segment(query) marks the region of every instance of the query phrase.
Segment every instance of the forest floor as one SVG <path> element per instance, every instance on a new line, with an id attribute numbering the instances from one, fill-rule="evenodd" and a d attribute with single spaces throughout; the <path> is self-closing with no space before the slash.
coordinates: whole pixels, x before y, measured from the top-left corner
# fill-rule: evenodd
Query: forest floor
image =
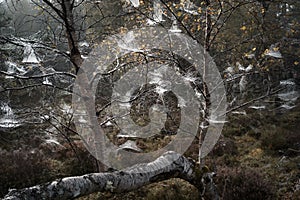
<path id="1" fill-rule="evenodd" d="M 218 143 L 214 149 L 206 159 L 206 164 L 209 169 L 217 173 L 215 180 L 219 193 L 223 199 L 233 200 L 236 199 L 282 199 L 286 199 L 295 200 L 300 199 L 300 102 L 296 107 L 289 111 L 277 109 L 270 111 L 255 111 L 250 109 L 246 111 L 248 115 L 242 115 L 230 114 L 227 118 L 228 122 L 225 126 L 221 137 Z M 98 193 L 79 199 L 83 200 L 92 199 L 112 199 L 116 200 L 131 199 L 163 199 L 167 200 L 172 199 L 200 199 L 198 191 L 195 188 L 184 181 L 177 179 L 169 180 L 143 187 L 136 191 L 118 195 Z M 193 147 L 187 152 L 188 156 L 195 157 Z"/>
<path id="2" fill-rule="evenodd" d="M 300 199 L 300 102 L 297 106 L 288 112 L 284 112 L 281 110 L 263 111 L 246 110 L 247 115 L 231 114 L 227 116 L 227 122 L 223 130 L 222 135 L 214 149 L 204 161 L 209 170 L 216 172 L 215 182 L 222 199 L 289 199 L 293 200 Z M 61 144 L 45 143 L 41 135 L 8 135 L 0 132 L 0 169 L 0 178 L 1 182 L 0 191 L 0 197 L 6 194 L 9 188 L 22 188 L 68 176 L 80 175 L 97 171 L 95 159 L 89 155 L 76 135 L 70 136 L 73 142 L 69 144 L 62 135 L 58 135 Z M 135 199 L 200 199 L 196 188 L 180 179 L 171 179 L 143 187 L 133 192 L 123 194 L 97 193 L 78 199 L 83 200 L 110 199 L 114 200 Z M 186 152 L 186 156 L 196 158 L 196 144 Z"/>

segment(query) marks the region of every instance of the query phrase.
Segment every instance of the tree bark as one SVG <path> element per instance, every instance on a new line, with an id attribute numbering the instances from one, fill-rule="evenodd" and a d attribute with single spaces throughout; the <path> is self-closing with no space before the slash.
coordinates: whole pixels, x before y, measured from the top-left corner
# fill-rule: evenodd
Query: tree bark
<path id="1" fill-rule="evenodd" d="M 205 161 L 203 157 L 202 156 L 202 147 L 205 136 L 208 129 L 209 124 L 208 120 L 209 116 L 210 96 L 208 89 L 206 80 L 208 69 L 208 54 L 210 49 L 211 41 L 211 32 L 212 28 L 211 13 L 210 7 L 211 5 L 211 1 L 209 0 L 205 0 L 206 11 L 205 14 L 205 34 L 204 49 L 203 64 L 202 81 L 203 83 L 202 92 L 204 96 L 203 108 L 204 112 L 202 116 L 202 125 L 200 130 L 199 139 L 199 145 L 198 162 L 200 163 L 200 167 L 204 167 L 205 163 Z"/>
<path id="2" fill-rule="evenodd" d="M 65 24 L 66 32 L 66 36 L 68 40 L 68 44 L 70 51 L 70 59 L 73 64 L 75 67 L 76 73 L 77 73 L 83 61 L 82 57 L 81 59 L 81 54 L 79 49 L 78 40 L 76 33 L 76 29 L 75 27 L 73 11 L 74 7 L 74 0 L 63 0 L 61 3 L 61 5 L 63 13 L 63 20 Z"/>
<path id="3" fill-rule="evenodd" d="M 56 13 L 63 22 L 64 26 L 66 30 L 66 37 L 68 41 L 68 45 L 70 52 L 70 59 L 75 68 L 76 74 L 78 72 L 83 61 L 80 50 L 79 51 L 78 38 L 76 33 L 76 29 L 74 19 L 74 13 L 73 15 L 74 9 L 74 0 L 63 0 L 59 2 L 60 8 L 58 8 L 49 0 L 41 0 L 45 3 Z"/>
<path id="4" fill-rule="evenodd" d="M 32 200 L 51 199 L 57 199 L 61 200 L 66 199 L 70 199 L 90 194 L 96 192 L 103 192 L 107 191 L 117 193 L 131 191 L 145 185 L 163 180 L 166 180 L 172 178 L 180 178 L 185 180 L 196 186 L 199 189 L 201 189 L 201 181 L 197 182 L 197 174 L 194 170 L 194 163 L 183 156 L 174 152 L 167 152 L 152 162 L 145 164 L 139 164 L 127 169 L 123 171 L 117 171 L 109 173 L 94 173 L 81 176 L 72 177 L 68 177 L 32 187 L 15 190 L 17 189 L 10 190 L 8 194 L 4 198 L 4 200 L 15 200 L 28 199 Z M 173 160 L 176 160 L 169 165 L 165 164 Z"/>

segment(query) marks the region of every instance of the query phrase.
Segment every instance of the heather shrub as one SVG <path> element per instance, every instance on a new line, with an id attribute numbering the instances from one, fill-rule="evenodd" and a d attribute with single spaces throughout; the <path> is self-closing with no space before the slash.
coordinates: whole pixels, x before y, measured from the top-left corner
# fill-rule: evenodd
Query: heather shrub
<path id="1" fill-rule="evenodd" d="M 49 165 L 43 154 L 38 150 L 31 150 L 31 151 L 19 149 L 11 151 L 1 150 L 0 155 L 0 166 L 1 170 L 0 177 L 1 182 L 0 187 L 0 196 L 4 196 L 8 191 L 9 188 L 21 188 L 30 186 L 44 182 L 49 181 L 53 178 L 49 170 Z"/>
<path id="2" fill-rule="evenodd" d="M 0 178 L 1 182 L 0 187 L 0 197 L 8 193 L 8 189 L 29 187 L 34 185 L 56 180 L 54 179 L 70 176 L 80 175 L 98 171 L 95 160 L 81 143 L 77 143 L 73 142 L 73 148 L 71 148 L 69 143 L 65 143 L 62 145 L 50 144 L 44 143 L 40 144 L 39 148 L 33 148 L 25 147 L 14 150 L 0 150 Z"/>
<path id="3" fill-rule="evenodd" d="M 277 127 L 274 125 L 270 125 L 263 128 L 260 139 L 261 141 L 262 148 L 270 150 L 280 150 L 284 149 L 288 147 L 287 138 L 288 133 L 287 132 L 285 129 Z"/>
<path id="4" fill-rule="evenodd" d="M 251 200 L 260 200 L 275 199 L 275 189 L 271 182 L 264 177 L 261 173 L 252 169 L 232 168 L 225 167 L 218 171 L 216 180 L 218 188 L 223 200 L 240 200 L 244 199 Z"/>

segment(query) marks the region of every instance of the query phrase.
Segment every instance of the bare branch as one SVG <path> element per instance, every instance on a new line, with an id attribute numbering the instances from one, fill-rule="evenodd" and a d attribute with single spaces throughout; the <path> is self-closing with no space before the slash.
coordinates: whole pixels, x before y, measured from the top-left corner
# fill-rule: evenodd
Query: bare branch
<path id="1" fill-rule="evenodd" d="M 63 19 L 64 17 L 63 18 L 63 14 L 58 8 L 54 7 L 56 6 L 49 1 L 47 0 L 41 0 L 48 5 L 51 9 L 53 9 L 58 16 Z"/>
<path id="2" fill-rule="evenodd" d="M 266 94 L 259 97 L 246 102 L 241 104 L 241 105 L 235 107 L 226 111 L 224 114 L 227 114 L 238 109 L 246 106 L 252 103 L 271 96 L 275 94 L 276 94 L 284 89 L 285 88 L 279 88 L 281 89 L 277 89 L 277 90 L 266 93 Z"/>
<path id="3" fill-rule="evenodd" d="M 9 76 L 19 79 L 38 79 L 52 76 L 61 75 L 70 76 L 68 77 L 76 78 L 76 75 L 72 74 L 73 73 L 63 72 L 55 72 L 46 74 L 38 75 L 28 76 L 24 76 L 15 74 L 7 73 L 9 72 L 0 71 L 0 74 L 7 75 L 5 76 Z"/>
<path id="4" fill-rule="evenodd" d="M 30 88 L 37 87 L 45 86 L 50 87 L 64 91 L 75 94 L 73 91 L 68 89 L 64 88 L 49 84 L 45 84 L 41 83 L 39 84 L 34 84 L 22 86 L 18 87 L 6 88 L 0 88 L 1 89 L 0 92 L 0 93 L 8 91 L 18 90 L 22 90 Z M 79 95 L 78 93 L 77 95 Z"/>

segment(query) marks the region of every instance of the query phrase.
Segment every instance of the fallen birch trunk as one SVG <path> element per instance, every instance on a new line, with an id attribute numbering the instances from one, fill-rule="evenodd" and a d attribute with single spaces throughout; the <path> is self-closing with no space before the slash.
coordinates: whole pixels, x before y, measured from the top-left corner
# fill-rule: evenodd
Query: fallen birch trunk
<path id="1" fill-rule="evenodd" d="M 167 152 L 152 162 L 143 164 L 139 164 L 125 170 L 108 173 L 95 173 L 83 175 L 84 176 L 68 177 L 43 184 L 27 188 L 10 190 L 8 194 L 4 198 L 4 200 L 19 200 L 23 199 L 30 200 L 53 199 L 57 199 L 61 200 L 66 199 L 72 199 L 78 197 L 87 195 L 96 192 L 103 192 L 107 191 L 115 193 L 127 192 L 152 183 L 173 178 L 180 178 L 189 182 L 199 188 L 202 184 L 197 184 L 196 179 L 196 175 L 193 162 L 181 155 L 174 152 Z M 176 160 L 169 165 L 165 164 L 173 160 Z"/>

